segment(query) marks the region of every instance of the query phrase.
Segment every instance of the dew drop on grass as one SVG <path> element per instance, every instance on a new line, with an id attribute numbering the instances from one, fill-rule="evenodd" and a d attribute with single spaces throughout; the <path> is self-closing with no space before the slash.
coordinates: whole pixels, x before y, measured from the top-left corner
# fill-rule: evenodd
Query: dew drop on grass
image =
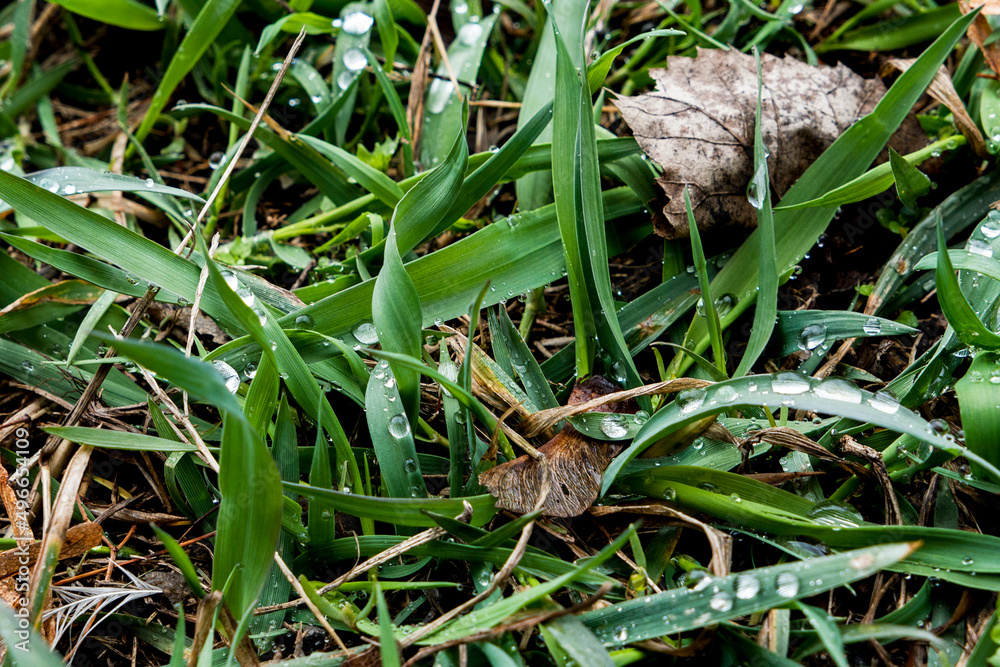
<path id="1" fill-rule="evenodd" d="M 373 24 L 373 18 L 364 12 L 356 11 L 344 16 L 341 26 L 342 30 L 348 34 L 357 35 L 362 35 L 368 32 L 371 28 Z"/>
<path id="2" fill-rule="evenodd" d="M 353 333 L 360 343 L 364 345 L 370 345 L 378 343 L 378 335 L 374 324 L 367 322 L 359 324 L 354 330 Z"/>
<path id="3" fill-rule="evenodd" d="M 239 283 L 237 278 L 235 274 L 231 271 L 225 270 L 220 273 L 231 290 L 236 291 L 239 287 Z"/>
<path id="4" fill-rule="evenodd" d="M 210 169 L 215 170 L 219 168 L 224 163 L 225 159 L 225 154 L 220 151 L 215 151 L 209 158 L 208 165 Z"/>
<path id="5" fill-rule="evenodd" d="M 980 226 L 980 230 L 985 237 L 989 239 L 994 239 L 1000 237 L 1000 215 L 992 215 L 997 212 L 992 212 Z"/>
<path id="6" fill-rule="evenodd" d="M 675 400 L 679 408 L 682 413 L 689 414 L 697 410 L 703 405 L 707 392 L 703 389 L 693 389 L 679 393 Z"/>
<path id="7" fill-rule="evenodd" d="M 778 595 L 784 598 L 794 598 L 798 593 L 800 584 L 798 578 L 792 572 L 782 572 L 777 575 L 775 581 L 776 591 Z"/>
<path id="8" fill-rule="evenodd" d="M 253 308 L 255 301 L 255 295 L 252 291 L 247 288 L 241 288 L 236 291 L 236 293 L 240 298 L 248 307 Z"/>
<path id="9" fill-rule="evenodd" d="M 725 613 L 730 611 L 733 607 L 733 599 L 731 594 L 726 591 L 717 591 L 711 598 L 709 603 L 711 608 L 716 611 Z"/>
<path id="10" fill-rule="evenodd" d="M 672 501 L 676 500 L 677 496 L 677 491 L 673 488 L 668 488 L 663 491 L 662 496 L 661 496 L 663 500 Z"/>
<path id="11" fill-rule="evenodd" d="M 961 561 L 963 565 L 969 566 L 974 564 L 974 559 L 970 556 L 964 556 Z"/>
<path id="12" fill-rule="evenodd" d="M 345 90 L 350 87 L 355 77 L 355 73 L 348 71 L 343 71 L 338 75 L 337 80 L 337 85 L 341 90 Z"/>
<path id="13" fill-rule="evenodd" d="M 359 48 L 351 48 L 343 55 L 343 63 L 346 68 L 351 71 L 359 71 L 363 69 L 367 63 L 367 59 L 364 53 Z"/>
<path id="14" fill-rule="evenodd" d="M 314 320 L 308 315 L 303 314 L 296 317 L 295 322 L 295 327 L 298 329 L 311 329 L 314 325 Z"/>
<path id="15" fill-rule="evenodd" d="M 894 414 L 900 409 L 900 401 L 890 392 L 886 390 L 882 390 L 875 393 L 869 400 L 869 405 L 879 411 L 888 414 Z"/>
<path id="16" fill-rule="evenodd" d="M 881 321 L 875 317 L 871 317 L 862 326 L 864 333 L 870 336 L 876 336 L 880 334 L 882 330 Z"/>
<path id="17" fill-rule="evenodd" d="M 145 179 L 145 187 L 149 188 L 153 188 L 155 186 L 155 182 L 153 178 L 149 178 Z"/>
<path id="18" fill-rule="evenodd" d="M 240 381 L 239 374 L 227 362 L 220 360 L 213 360 L 212 365 L 222 374 L 227 390 L 231 393 L 235 393 L 239 387 Z"/>
<path id="19" fill-rule="evenodd" d="M 624 418 L 620 415 L 616 414 L 609 414 L 601 420 L 600 427 L 602 432 L 608 437 L 617 439 L 626 437 L 628 434 L 628 429 L 624 422 Z"/>
<path id="20" fill-rule="evenodd" d="M 713 578 L 706 570 L 696 569 L 688 572 L 684 575 L 683 582 L 684 586 L 689 589 L 695 591 L 700 591 L 705 589 L 712 584 Z"/>
<path id="21" fill-rule="evenodd" d="M 28 373 L 34 372 L 34 367 L 33 363 L 29 360 L 25 360 L 21 362 L 21 366 L 24 371 Z"/>
<path id="22" fill-rule="evenodd" d="M 793 372 L 785 372 L 774 375 L 771 383 L 773 391 L 778 394 L 789 395 L 801 394 L 809 390 L 811 386 L 808 378 L 801 374 Z"/>
<path id="23" fill-rule="evenodd" d="M 940 436 L 949 432 L 949 425 L 944 419 L 932 419 L 928 424 L 928 429 L 933 433 Z"/>
<path id="24" fill-rule="evenodd" d="M 129 284 L 133 285 L 137 285 L 139 283 L 139 279 L 134 276 L 131 274 L 126 274 L 126 280 Z"/>
<path id="25" fill-rule="evenodd" d="M 798 337 L 797 341 L 797 345 L 800 350 L 806 351 L 810 351 L 818 347 L 826 340 L 827 328 L 824 324 L 810 324 L 803 328 Z"/>
<path id="26" fill-rule="evenodd" d="M 621 626 L 616 626 L 613 631 L 613 639 L 620 644 L 624 643 L 628 640 L 629 636 L 628 629 L 623 625 Z"/>
<path id="27" fill-rule="evenodd" d="M 63 193 L 68 196 L 76 194 L 77 190 L 76 186 L 72 184 L 68 184 L 63 187 Z"/>
<path id="28" fill-rule="evenodd" d="M 417 466 L 415 460 L 411 458 L 409 458 L 404 461 L 404 471 L 407 473 L 413 473 L 417 471 Z M 402 415 L 397 415 L 397 417 L 402 417 Z M 403 437 L 402 435 L 398 437 Z M 405 417 L 402 418 L 405 420 Z"/>
<path id="29" fill-rule="evenodd" d="M 483 30 L 482 26 L 476 23 L 469 22 L 461 27 L 458 34 L 458 38 L 460 42 L 468 46 L 473 46 L 482 34 Z"/>
<path id="30" fill-rule="evenodd" d="M 817 385 L 814 390 L 816 395 L 823 398 L 828 398 L 845 402 L 860 404 L 862 400 L 862 391 L 852 383 L 846 380 L 834 378 L 830 378 L 824 380 Z"/>
<path id="31" fill-rule="evenodd" d="M 644 424 L 648 420 L 649 416 L 647 412 L 643 410 L 639 410 L 639 411 L 635 413 L 635 419 L 638 424 Z M 1000 380 L 1000 378 L 997 379 Z"/>
<path id="32" fill-rule="evenodd" d="M 397 414 L 390 419 L 388 425 L 388 431 L 393 437 L 398 439 L 405 438 L 410 432 L 410 425 L 405 415 Z"/>
<path id="33" fill-rule="evenodd" d="M 970 239 L 967 246 L 967 250 L 972 253 L 980 255 L 989 258 L 993 257 L 993 251 L 991 245 L 987 242 L 980 239 Z"/>
<path id="34" fill-rule="evenodd" d="M 246 378 L 252 380 L 256 376 L 257 372 L 257 366 L 252 361 L 244 366 L 244 374 Z"/>
<path id="35" fill-rule="evenodd" d="M 767 185 L 767 170 L 765 164 L 761 164 L 760 168 L 757 169 L 747 189 L 747 198 L 749 202 L 754 208 L 759 209 L 763 208 Z"/>
<path id="36" fill-rule="evenodd" d="M 735 581 L 735 593 L 737 598 L 746 600 L 751 599 L 759 593 L 761 586 L 759 579 L 755 575 L 749 574 L 738 575 Z"/>
<path id="37" fill-rule="evenodd" d="M 619 361 L 615 361 L 611 367 L 611 371 L 612 379 L 620 384 L 625 382 L 627 379 L 626 370 L 624 364 Z"/>

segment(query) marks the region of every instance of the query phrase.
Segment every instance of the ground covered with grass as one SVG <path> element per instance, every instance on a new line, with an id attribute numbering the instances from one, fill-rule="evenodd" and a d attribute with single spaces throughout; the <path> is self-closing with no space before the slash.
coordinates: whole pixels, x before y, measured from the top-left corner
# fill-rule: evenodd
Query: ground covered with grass
<path id="1" fill-rule="evenodd" d="M 0 638 L 9 665 L 84 665 L 554 665 L 703 664 L 737 665 L 997 665 L 996 591 L 1000 590 L 1000 270 L 1000 49 L 993 38 L 994 8 L 928 1 L 720 2 L 314 0 L 17 0 L 0 9 L 0 491 L 6 521 L 0 547 Z"/>

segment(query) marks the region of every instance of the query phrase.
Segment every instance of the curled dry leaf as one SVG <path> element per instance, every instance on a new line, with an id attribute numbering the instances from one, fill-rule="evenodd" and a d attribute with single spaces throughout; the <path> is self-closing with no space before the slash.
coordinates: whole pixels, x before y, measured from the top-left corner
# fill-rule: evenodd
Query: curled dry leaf
<path id="1" fill-rule="evenodd" d="M 544 484 L 545 466 L 548 466 L 550 486 L 542 507 L 544 515 L 564 517 L 576 516 L 587 510 L 596 499 L 600 489 L 603 472 L 621 448 L 620 444 L 597 441 L 584 436 L 568 425 L 537 450 L 545 460 L 525 455 L 497 466 L 481 474 L 478 479 L 496 498 L 496 506 L 523 514 L 534 511 Z M 594 376 L 573 388 L 569 404 L 582 404 L 594 398 L 612 393 L 618 388 L 603 377 Z M 633 414 L 638 409 L 633 400 L 611 404 L 607 411 Z"/>
<path id="2" fill-rule="evenodd" d="M 689 187 L 699 230 L 722 224 L 750 227 L 756 225 L 756 211 L 747 201 L 746 190 L 752 174 L 757 78 L 754 57 L 734 51 L 700 49 L 696 58 L 668 57 L 668 69 L 654 69 L 649 72 L 658 90 L 641 96 L 620 98 L 615 102 L 643 150 L 664 168 L 658 182 L 667 196 L 662 219 L 653 220 L 658 234 L 671 239 L 689 236 L 683 197 L 684 187 Z M 870 112 L 886 90 L 881 81 L 864 79 L 846 67 L 813 67 L 789 57 L 762 55 L 763 87 L 761 128 L 770 153 L 768 163 L 774 200 L 778 200 L 802 173 L 856 119 Z M 912 118 L 890 143 L 902 154 L 910 152 L 921 133 Z"/>
<path id="3" fill-rule="evenodd" d="M 968 141 L 975 153 L 980 157 L 986 160 L 989 156 L 984 138 L 975 123 L 966 111 L 965 106 L 955 88 L 951 77 L 946 68 L 942 66 L 938 71 L 928 88 L 927 93 L 936 101 L 948 108 L 953 114 L 955 124 Z M 912 66 L 916 59 L 890 59 L 885 66 L 904 72 Z"/>

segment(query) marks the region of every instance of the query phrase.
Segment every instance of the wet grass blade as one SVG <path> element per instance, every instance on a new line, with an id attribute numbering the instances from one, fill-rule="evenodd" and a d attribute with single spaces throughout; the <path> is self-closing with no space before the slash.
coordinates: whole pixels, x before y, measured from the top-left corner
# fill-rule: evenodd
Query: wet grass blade
<path id="1" fill-rule="evenodd" d="M 716 367 L 724 375 L 727 366 L 723 348 L 722 333 L 716 304 L 711 292 L 706 262 L 699 232 L 691 205 L 689 188 L 685 188 L 684 199 L 689 226 L 693 265 L 698 279 L 701 298 L 699 302 L 701 306 L 700 313 L 705 320 L 708 328 L 710 343 Z"/>
<path id="2" fill-rule="evenodd" d="M 916 334 L 919 330 L 888 319 L 847 311 L 802 310 L 804 311 L 779 311 L 776 328 L 777 344 L 780 343 L 780 355 L 787 355 L 799 350 L 812 350 L 835 341 L 854 338 Z"/>
<path id="3" fill-rule="evenodd" d="M 759 235 L 758 246 L 759 251 L 756 306 L 751 334 L 745 351 L 733 376 L 738 377 L 748 374 L 770 339 L 775 326 L 779 277 L 774 224 L 767 159 L 769 153 L 764 141 L 761 126 L 762 81 L 760 55 L 755 48 L 754 52 L 758 77 L 754 145 L 754 173 L 748 194 L 748 198 L 752 206 L 757 209 L 757 231 Z"/>
<path id="4" fill-rule="evenodd" d="M 935 276 L 939 303 L 946 318 L 960 340 L 968 345 L 991 349 L 1000 349 L 1000 337 L 984 325 L 962 291 L 954 271 L 947 248 L 942 225 L 938 224 L 938 241 L 937 266 Z"/>
<path id="5" fill-rule="evenodd" d="M 166 24 L 155 10 L 135 0 L 56 0 L 54 4 L 58 5 L 69 11 L 96 21 L 131 30 L 146 31 L 156 31 L 164 29 Z"/>
<path id="6" fill-rule="evenodd" d="M 182 80 L 192 69 L 204 53 L 211 45 L 241 4 L 238 0 L 207 0 L 202 6 L 181 43 L 177 48 L 154 94 L 143 120 L 134 134 L 140 143 L 145 139 L 160 114 L 167 104 L 173 92 Z"/>
<path id="7" fill-rule="evenodd" d="M 810 597 L 831 589 L 869 576 L 909 555 L 919 545 L 903 543 L 860 549 L 809 561 L 807 571 L 803 563 L 793 563 L 757 569 L 712 579 L 708 590 L 677 589 L 625 602 L 580 615 L 580 620 L 607 646 L 615 646 L 681 632 L 786 604 L 792 600 Z"/>
<path id="8" fill-rule="evenodd" d="M 602 493 L 606 493 L 624 465 L 645 451 L 654 452 L 656 443 L 674 431 L 711 415 L 745 406 L 764 406 L 772 408 L 806 409 L 821 413 L 838 415 L 883 427 L 899 433 L 905 433 L 955 456 L 964 456 L 985 466 L 996 479 L 1000 479 L 1000 471 L 977 455 L 932 429 L 924 419 L 900 405 L 897 399 L 886 393 L 871 394 L 844 380 L 834 378 L 818 381 L 798 373 L 786 372 L 773 375 L 748 376 L 681 393 L 670 403 L 650 418 L 628 449 L 617 456 L 605 472 Z"/>
<path id="9" fill-rule="evenodd" d="M 483 495 L 452 499 L 434 497 L 428 498 L 384 498 L 341 492 L 285 482 L 284 488 L 299 495 L 323 501 L 332 508 L 350 515 L 384 522 L 400 526 L 431 527 L 436 525 L 432 518 L 426 515 L 424 511 L 450 516 L 458 516 L 463 510 L 463 501 L 468 501 L 473 507 L 473 516 L 470 525 L 481 526 L 487 523 L 496 513 L 492 496 Z"/>
<path id="10" fill-rule="evenodd" d="M 975 357 L 966 375 L 955 384 L 955 391 L 959 401 L 966 446 L 994 465 L 1000 465 L 1000 421 L 996 417 L 997 404 L 1000 397 L 1000 357 L 997 353 L 981 351 Z M 977 476 L 985 476 L 986 471 L 980 466 L 973 464 L 973 473 Z"/>

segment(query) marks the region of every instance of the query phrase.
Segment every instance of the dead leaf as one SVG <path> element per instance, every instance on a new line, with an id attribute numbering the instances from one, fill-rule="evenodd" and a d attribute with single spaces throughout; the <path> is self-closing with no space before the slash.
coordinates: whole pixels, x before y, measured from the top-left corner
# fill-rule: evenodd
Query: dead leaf
<path id="1" fill-rule="evenodd" d="M 980 50 L 983 54 L 985 61 L 996 74 L 1000 75 L 1000 45 L 996 42 L 987 43 L 993 32 L 992 27 L 984 14 L 994 13 L 997 7 L 995 0 L 988 0 L 974 5 L 967 0 L 959 0 L 959 6 L 963 15 L 968 14 L 981 4 L 985 8 L 974 20 L 967 30 L 968 37 Z"/>
<path id="2" fill-rule="evenodd" d="M 549 478 L 549 489 L 542 506 L 543 515 L 566 517 L 576 516 L 587 510 L 598 496 L 604 471 L 621 448 L 621 444 L 597 441 L 584 436 L 568 425 L 536 451 L 544 458 L 535 458 L 525 455 L 499 465 L 481 474 L 478 480 L 495 496 L 497 507 L 524 514 L 534 510 L 544 486 L 547 465 Z M 573 388 L 569 401 L 571 405 L 585 403 L 595 397 L 612 393 L 618 388 L 604 377 L 594 376 Z M 605 411 L 636 413 L 637 405 L 632 401 L 610 404 Z"/>
<path id="3" fill-rule="evenodd" d="M 952 112 L 956 126 L 966 138 L 976 155 L 987 160 L 989 156 L 984 138 L 975 123 L 969 115 L 955 88 L 951 76 L 943 65 L 938 71 L 928 88 L 927 93 L 935 100 L 946 107 Z M 904 73 L 917 59 L 891 59 L 885 64 Z"/>
<path id="4" fill-rule="evenodd" d="M 90 549 L 101 544 L 103 532 L 99 524 L 88 522 L 71 527 L 67 530 L 65 542 L 57 555 L 60 560 L 77 557 L 85 553 Z M 25 565 L 23 561 L 25 557 L 24 552 L 17 547 L 0 553 L 0 580 L 17 574 L 20 567 Z M 28 567 L 33 566 L 38 557 L 42 542 L 36 541 L 27 546 Z"/>
<path id="5" fill-rule="evenodd" d="M 665 220 L 653 220 L 657 233 L 670 239 L 689 236 L 683 197 L 684 188 L 689 186 L 698 227 L 703 230 L 716 225 L 755 226 L 756 212 L 747 201 L 746 191 L 752 172 L 757 80 L 754 57 L 734 51 L 699 49 L 696 59 L 678 56 L 668 58 L 669 69 L 654 69 L 649 72 L 657 84 L 657 91 L 634 97 L 622 97 L 615 102 L 643 150 L 665 169 L 658 181 L 667 196 L 662 210 Z M 870 112 L 886 90 L 880 80 L 866 80 L 845 67 L 813 67 L 789 57 L 762 55 L 763 83 L 761 128 L 770 153 L 768 161 L 773 199 L 777 201 L 809 166 L 856 119 Z M 896 145 L 902 140 L 898 136 L 892 143 L 903 155 L 910 150 Z"/>

